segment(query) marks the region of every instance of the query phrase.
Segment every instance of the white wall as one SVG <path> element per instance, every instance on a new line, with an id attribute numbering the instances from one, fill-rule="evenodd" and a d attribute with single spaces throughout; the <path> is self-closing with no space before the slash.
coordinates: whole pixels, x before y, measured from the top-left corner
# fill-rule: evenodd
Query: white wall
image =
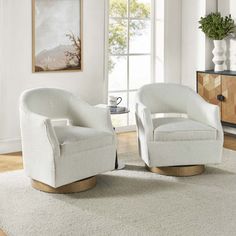
<path id="1" fill-rule="evenodd" d="M 227 69 L 234 70 L 235 72 L 236 68 L 236 35 L 233 39 L 233 37 L 226 39 L 227 49 L 227 55 L 228 59 L 226 65 L 227 63 Z M 228 15 L 231 14 L 236 23 L 236 1 L 234 0 L 218 0 L 218 8 L 220 12 L 224 15 Z M 236 34 L 236 29 L 235 32 Z"/>
<path id="2" fill-rule="evenodd" d="M 231 14 L 234 20 L 236 21 L 236 1 L 234 0 L 218 0 L 218 9 L 223 15 L 227 15 Z M 236 129 L 231 127 L 224 127 L 224 131 L 230 133 L 236 134 Z M 236 39 L 232 40 L 231 39 L 231 44 L 233 43 L 234 45 L 234 55 L 235 53 L 235 49 Z M 230 51 L 230 47 L 232 47 L 230 44 L 229 40 L 227 40 L 227 45 Z M 229 65 L 231 63 L 228 63 L 228 67 Z"/>
<path id="3" fill-rule="evenodd" d="M 224 15 L 226 15 L 231 14 L 234 19 L 236 19 L 236 1 L 234 0 L 218 0 L 218 10 Z"/>
<path id="4" fill-rule="evenodd" d="M 182 1 L 180 0 L 165 0 L 165 10 L 164 15 L 165 13 L 164 46 L 164 72 L 165 82 L 178 83 L 182 82 L 181 81 L 181 38 L 182 40 L 181 31 L 181 23 L 182 5 Z"/>
<path id="5" fill-rule="evenodd" d="M 83 5 L 84 11 L 83 28 L 84 52 L 83 56 L 84 62 L 84 67 L 82 72 L 58 73 L 32 74 L 31 69 L 31 49 L 32 45 L 31 38 L 31 0 L 0 0 L 0 93 L 0 103 L 1 107 L 0 124 L 0 152 L 17 151 L 20 146 L 19 118 L 18 111 L 18 100 L 20 95 L 23 90 L 34 87 L 57 87 L 68 90 L 80 96 L 84 99 L 93 104 L 104 102 L 104 90 L 105 86 L 104 79 L 104 4 L 105 0 L 85 0 Z M 5 147 L 7 142 L 8 148 Z"/>
<path id="6" fill-rule="evenodd" d="M 211 12 L 216 10 L 216 0 L 156 0 L 156 55 L 155 59 L 156 63 L 156 81 L 158 82 L 162 81 L 174 83 L 181 83 L 190 87 L 196 90 L 196 70 L 203 70 L 213 68 L 212 57 L 213 43 L 205 37 L 205 35 L 198 29 L 199 25 L 198 22 L 201 16 L 203 16 Z"/>
<path id="7" fill-rule="evenodd" d="M 212 57 L 213 43 L 205 37 L 205 35 L 200 31 L 198 22 L 201 16 L 204 16 L 209 13 L 216 10 L 216 0 L 182 0 L 182 53 L 181 52 L 182 58 L 182 84 L 186 85 L 196 90 L 196 71 L 198 70 L 213 69 Z"/>
<path id="8" fill-rule="evenodd" d="M 164 33 L 165 33 L 164 27 L 165 27 L 164 21 L 165 13 L 164 15 L 165 9 L 165 0 L 156 0 L 155 2 L 154 0 L 155 6 L 155 13 L 154 11 L 155 18 L 154 33 L 155 43 L 154 41 L 153 45 L 155 48 L 155 57 L 154 61 L 155 65 L 155 77 L 154 81 L 157 82 L 164 82 L 164 47 L 165 37 Z"/>
<path id="9" fill-rule="evenodd" d="M 182 0 L 155 0 L 155 74 L 156 76 L 155 81 L 158 82 L 181 83 L 181 22 Z"/>

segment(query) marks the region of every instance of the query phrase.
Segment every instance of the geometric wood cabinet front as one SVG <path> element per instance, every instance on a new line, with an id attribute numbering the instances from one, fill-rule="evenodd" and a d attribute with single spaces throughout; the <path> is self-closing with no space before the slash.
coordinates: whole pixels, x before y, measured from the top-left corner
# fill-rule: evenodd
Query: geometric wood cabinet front
<path id="1" fill-rule="evenodd" d="M 236 73 L 229 71 L 220 72 L 208 71 L 203 71 L 201 72 L 197 72 L 197 90 L 200 95 L 208 102 L 219 106 L 221 110 L 221 121 L 226 125 L 233 125 L 235 128 L 236 122 Z"/>
<path id="2" fill-rule="evenodd" d="M 232 76 L 222 76 L 222 95 L 224 96 L 224 100 L 222 103 L 222 107 L 221 111 L 222 115 L 222 121 L 225 122 L 232 123 L 236 124 L 236 77 Z"/>
<path id="3" fill-rule="evenodd" d="M 221 94 L 221 76 L 219 75 L 202 73 L 198 73 L 197 83 L 198 85 L 198 93 L 208 102 L 217 105 L 221 106 L 221 102 L 217 99 L 217 95 Z"/>

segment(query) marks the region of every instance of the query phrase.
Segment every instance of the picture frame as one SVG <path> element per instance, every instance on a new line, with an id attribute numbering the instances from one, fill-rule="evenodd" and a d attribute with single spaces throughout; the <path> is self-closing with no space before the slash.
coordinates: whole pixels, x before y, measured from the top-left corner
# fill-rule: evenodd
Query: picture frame
<path id="1" fill-rule="evenodd" d="M 83 63 L 83 11 L 83 0 L 32 0 L 32 73 L 49 72 L 65 72 L 82 71 Z"/>

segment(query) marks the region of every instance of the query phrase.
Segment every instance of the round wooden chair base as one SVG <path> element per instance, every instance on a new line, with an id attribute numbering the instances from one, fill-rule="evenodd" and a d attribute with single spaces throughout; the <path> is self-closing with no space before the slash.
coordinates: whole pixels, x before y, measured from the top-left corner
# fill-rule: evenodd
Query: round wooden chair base
<path id="1" fill-rule="evenodd" d="M 7 235 L 3 232 L 4 231 L 0 229 L 0 236 L 5 236 Z"/>
<path id="2" fill-rule="evenodd" d="M 88 190 L 96 186 L 96 177 L 92 177 L 90 178 L 89 178 L 82 180 L 66 185 L 56 188 L 54 188 L 41 182 L 37 181 L 32 179 L 31 182 L 32 187 L 38 190 L 49 193 L 63 194 L 72 193 L 76 193 Z"/>
<path id="3" fill-rule="evenodd" d="M 199 175 L 203 173 L 205 169 L 204 165 L 192 165 L 190 166 L 182 166 L 164 167 L 150 167 L 146 166 L 148 170 L 154 173 L 157 173 L 161 175 L 172 176 L 181 177 L 185 177 L 190 176 Z"/>

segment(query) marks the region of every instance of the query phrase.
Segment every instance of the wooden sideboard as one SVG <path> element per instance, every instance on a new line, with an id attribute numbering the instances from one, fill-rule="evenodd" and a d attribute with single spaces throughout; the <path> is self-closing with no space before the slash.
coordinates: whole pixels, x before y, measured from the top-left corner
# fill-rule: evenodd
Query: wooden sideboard
<path id="1" fill-rule="evenodd" d="M 221 119 L 223 124 L 229 126 L 236 127 L 236 72 L 232 71 L 215 72 L 212 70 L 205 71 L 197 71 L 197 92 L 208 102 L 219 106 L 221 110 Z"/>

